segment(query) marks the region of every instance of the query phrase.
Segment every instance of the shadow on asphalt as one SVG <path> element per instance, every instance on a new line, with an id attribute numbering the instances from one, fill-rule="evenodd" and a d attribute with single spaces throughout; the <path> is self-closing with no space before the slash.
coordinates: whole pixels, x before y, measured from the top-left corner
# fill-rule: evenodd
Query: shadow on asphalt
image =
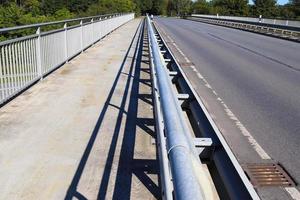
<path id="1" fill-rule="evenodd" d="M 143 41 L 143 31 L 137 32 L 144 29 L 144 23 L 141 22 L 134 36 L 123 60 L 112 87 L 107 98 L 104 106 L 99 116 L 96 124 L 79 164 L 66 195 L 65 200 L 73 199 L 74 197 L 80 200 L 88 199 L 78 191 L 77 188 L 85 167 L 98 134 L 107 110 L 109 106 L 113 106 L 119 110 L 112 138 L 111 144 L 109 148 L 107 159 L 105 165 L 103 174 L 98 193 L 97 198 L 101 200 L 106 199 L 107 191 L 112 168 L 113 160 L 116 150 L 117 143 L 122 122 L 123 115 L 127 114 L 125 125 L 125 130 L 121 148 L 120 156 L 113 195 L 113 199 L 130 199 L 132 177 L 133 173 L 147 189 L 152 193 L 154 197 L 159 198 L 160 194 L 160 188 L 149 178 L 148 174 L 159 174 L 159 169 L 157 160 L 138 159 L 134 159 L 134 149 L 137 126 L 144 130 L 148 134 L 155 138 L 155 132 L 148 126 L 154 126 L 154 119 L 137 117 L 138 111 L 138 101 L 139 99 L 153 106 L 152 95 L 146 94 L 139 94 L 139 88 L 140 84 L 145 84 L 151 87 L 151 80 L 140 79 L 140 72 L 144 71 L 150 74 L 150 69 L 141 68 L 141 63 L 146 61 L 141 59 L 146 48 Z M 126 74 L 127 78 L 120 107 L 115 106 L 110 103 L 121 75 L 126 61 L 129 53 L 132 48 L 135 48 L 133 57 L 128 74 Z M 129 94 L 130 80 L 133 78 L 129 100 L 128 112 L 126 114 L 125 107 L 127 98 Z M 137 36 L 140 39 L 137 44 L 137 48 L 133 47 L 134 40 Z M 134 69 L 134 74 L 132 78 L 133 71 Z"/>

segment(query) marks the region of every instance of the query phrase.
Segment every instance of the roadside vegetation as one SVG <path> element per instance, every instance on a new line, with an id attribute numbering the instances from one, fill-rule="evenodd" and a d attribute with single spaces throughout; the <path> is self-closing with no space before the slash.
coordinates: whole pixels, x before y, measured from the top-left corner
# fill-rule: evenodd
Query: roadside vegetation
<path id="1" fill-rule="evenodd" d="M 248 0 L 213 0 L 208 2 L 204 0 L 198 0 L 192 4 L 191 13 L 211 14 L 215 14 L 233 16 L 240 16 L 257 17 L 260 15 L 265 18 L 269 18 L 288 19 L 300 20 L 300 0 L 290 0 L 287 4 L 283 5 L 278 5 L 276 0 L 253 0 L 253 4 L 251 6 Z"/>
<path id="2" fill-rule="evenodd" d="M 276 0 L 254 0 L 254 4 L 250 5 L 248 0 L 212 0 L 208 1 L 204 0 L 199 0 L 195 1 L 189 0 L 0 0 L 0 28 L 29 24 L 52 21 L 78 17 L 112 13 L 117 13 L 134 12 L 138 15 L 143 15 L 147 13 L 162 15 L 180 16 L 192 13 L 207 14 L 232 15 L 237 16 L 248 16 L 257 17 L 261 15 L 264 17 L 290 19 L 296 19 L 300 20 L 300 0 L 291 0 L 287 5 L 278 5 Z"/>

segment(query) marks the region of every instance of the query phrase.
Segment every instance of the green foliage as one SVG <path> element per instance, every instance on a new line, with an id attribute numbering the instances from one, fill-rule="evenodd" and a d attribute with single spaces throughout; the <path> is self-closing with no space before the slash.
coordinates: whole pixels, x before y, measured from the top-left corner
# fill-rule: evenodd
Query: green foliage
<path id="1" fill-rule="evenodd" d="M 151 13 L 157 15 L 167 15 L 167 9 L 168 1 L 166 0 L 155 0 L 157 1 L 153 1 L 152 6 Z"/>
<path id="2" fill-rule="evenodd" d="M 253 0 L 255 9 L 257 14 L 258 15 L 262 15 L 264 17 L 273 17 L 277 15 L 278 14 L 278 10 L 276 6 L 277 1 L 275 0 Z"/>
<path id="3" fill-rule="evenodd" d="M 62 8 L 58 10 L 54 13 L 53 17 L 57 20 L 70 19 L 75 17 L 75 14 L 70 12 L 67 8 Z"/>
<path id="4" fill-rule="evenodd" d="M 281 6 L 279 7 L 280 15 L 281 16 L 286 19 L 291 19 L 295 18 L 295 13 L 293 12 L 293 8 L 292 6 L 288 4 L 288 5 Z"/>
<path id="5" fill-rule="evenodd" d="M 300 19 L 300 0 L 290 0 L 289 4 L 283 5 L 277 5 L 277 0 L 253 0 L 254 5 L 249 5 L 247 0 L 212 0 L 208 1 L 202 0 L 198 0 L 192 4 L 192 13 L 207 14 L 211 14 L 215 15 L 217 14 L 221 15 L 240 16 L 259 17 L 257 16 L 262 15 L 262 17 L 269 18 L 295 19 Z"/>
<path id="6" fill-rule="evenodd" d="M 195 2 L 194 2 L 192 6 L 192 12 L 194 13 L 209 14 L 210 14 L 210 5 L 204 0 L 199 0 Z"/>
<path id="7" fill-rule="evenodd" d="M 172 15 L 170 16 L 177 15 L 182 15 L 191 13 L 192 0 L 134 0 L 136 7 L 135 12 L 137 9 L 138 13 L 145 15 L 146 13 L 150 14 L 159 15 Z"/>
<path id="8" fill-rule="evenodd" d="M 20 20 L 20 19 L 24 14 L 24 10 L 18 6 L 14 3 L 11 3 L 5 6 L 1 6 L 0 9 L 0 28 L 13 26 L 17 25 L 21 25 Z"/>
<path id="9" fill-rule="evenodd" d="M 214 7 L 216 7 L 215 13 L 216 12 L 221 15 L 230 15 L 239 16 L 243 16 L 248 14 L 248 0 L 213 0 L 212 3 Z"/>
<path id="10" fill-rule="evenodd" d="M 56 11 L 61 9 L 65 7 L 66 5 L 64 1 L 62 0 L 44 0 L 40 2 L 41 6 L 40 4 L 41 8 L 41 12 L 42 10 L 43 14 L 48 15 L 53 15 Z"/>
<path id="11" fill-rule="evenodd" d="M 153 5 L 153 0 L 135 0 L 135 3 L 137 7 L 137 10 L 140 10 L 140 13 L 144 15 L 147 13 L 151 13 L 151 12 Z"/>
<path id="12" fill-rule="evenodd" d="M 23 5 L 24 11 L 33 15 L 33 16 L 37 16 L 37 15 L 41 14 L 40 11 L 41 7 L 40 7 L 41 5 L 39 1 L 37 0 L 25 0 Z"/>
<path id="13" fill-rule="evenodd" d="M 260 14 L 264 17 L 272 17 L 292 19 L 300 19 L 300 0 L 290 0 L 288 4 L 281 6 L 277 5 L 275 0 L 254 0 L 254 5 L 249 5 L 247 0 L 198 0 L 194 1 L 190 0 L 0 0 L 0 27 L 8 27 L 36 23 L 59 20 L 78 17 L 112 13 L 117 13 L 134 12 L 138 15 L 144 15 L 147 13 L 157 15 L 182 16 L 192 13 L 207 14 L 232 15 L 237 16 L 251 16 L 258 17 Z M 17 35 L 23 34 L 21 32 L 17 32 L 12 34 Z M 8 35 L 1 35 L 0 40 L 6 37 Z"/>
<path id="14" fill-rule="evenodd" d="M 297 16 L 297 19 L 300 19 L 300 0 L 290 0 L 289 9 L 290 11 L 294 13 L 295 16 Z"/>
<path id="15" fill-rule="evenodd" d="M 187 0 L 173 0 L 173 4 L 175 11 L 177 15 L 177 16 L 181 16 L 189 14 L 191 10 L 192 2 L 193 1 Z"/>
<path id="16" fill-rule="evenodd" d="M 66 5 L 66 8 L 72 12 L 77 13 L 81 12 L 85 12 L 91 4 L 93 2 L 89 0 L 68 0 L 65 5 Z"/>
<path id="17" fill-rule="evenodd" d="M 118 13 L 122 13 L 131 12 L 135 10 L 135 4 L 133 1 L 129 0 L 102 0 L 95 4 L 92 4 L 87 10 L 86 15 L 97 15 L 101 14 Z"/>

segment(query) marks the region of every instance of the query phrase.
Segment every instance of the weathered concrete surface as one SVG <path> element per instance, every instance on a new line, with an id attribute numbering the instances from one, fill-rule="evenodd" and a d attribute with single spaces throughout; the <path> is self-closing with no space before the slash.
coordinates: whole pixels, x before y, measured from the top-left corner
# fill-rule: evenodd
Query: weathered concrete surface
<path id="1" fill-rule="evenodd" d="M 138 39 L 141 35 L 137 28 L 142 26 L 140 18 L 126 24 L 80 55 L 65 65 L 0 109 L 0 161 L 1 165 L 0 176 L 0 199 L 69 199 L 73 198 L 84 199 L 152 199 L 159 194 L 155 146 L 152 142 L 154 133 L 152 105 L 148 66 L 145 62 L 138 64 L 137 60 L 144 59 L 140 50 L 135 51 L 139 43 Z M 135 39 L 131 41 L 134 35 Z"/>

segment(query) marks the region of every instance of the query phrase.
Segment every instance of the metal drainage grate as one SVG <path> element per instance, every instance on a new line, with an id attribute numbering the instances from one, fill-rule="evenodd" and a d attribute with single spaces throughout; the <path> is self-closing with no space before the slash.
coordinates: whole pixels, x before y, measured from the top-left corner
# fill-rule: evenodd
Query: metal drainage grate
<path id="1" fill-rule="evenodd" d="M 282 186 L 284 187 L 295 186 L 295 184 L 291 177 L 284 170 L 279 164 L 271 163 L 265 163 L 259 164 L 255 163 L 257 164 L 247 164 L 243 165 L 243 167 L 250 180 L 254 187 L 276 186 Z"/>

